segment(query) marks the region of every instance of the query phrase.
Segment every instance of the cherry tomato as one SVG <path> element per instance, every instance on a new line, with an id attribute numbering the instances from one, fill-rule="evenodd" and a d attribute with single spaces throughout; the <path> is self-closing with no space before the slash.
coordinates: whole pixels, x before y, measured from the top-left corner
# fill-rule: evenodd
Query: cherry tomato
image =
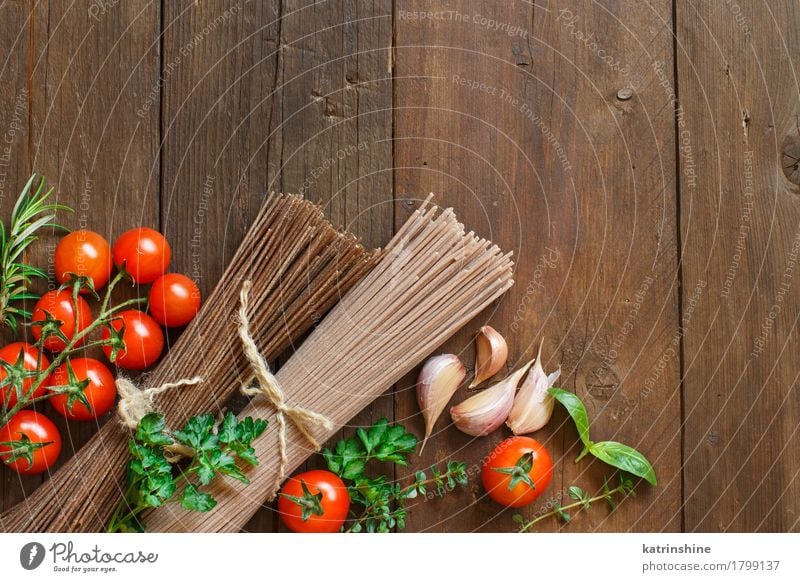
<path id="1" fill-rule="evenodd" d="M 482 468 L 482 482 L 489 496 L 496 502 L 509 507 L 521 507 L 531 504 L 546 490 L 552 478 L 552 461 L 544 446 L 534 439 L 527 437 L 512 437 L 500 443 L 485 459 Z"/>
<path id="2" fill-rule="evenodd" d="M 0 390 L 0 401 L 9 409 L 17 403 L 17 397 L 13 386 L 21 386 L 21 394 L 26 394 L 36 379 L 32 375 L 11 370 L 12 378 L 8 378 L 9 373 L 4 366 L 0 366 L 0 382 L 3 386 Z M 15 342 L 0 348 L 0 359 L 10 365 L 15 365 L 23 357 L 23 368 L 29 372 L 36 371 L 39 352 L 37 348 L 25 342 Z M 28 398 L 43 396 L 50 380 L 44 380 Z M 45 369 L 51 364 L 43 353 L 41 359 L 41 370 Z"/>
<path id="3" fill-rule="evenodd" d="M 49 401 L 57 412 L 68 419 L 80 421 L 91 421 L 104 415 L 111 410 L 114 404 L 116 395 L 115 379 L 110 370 L 101 362 L 91 358 L 80 357 L 71 359 L 54 370 L 48 383 L 52 387 L 69 385 L 70 379 L 68 365 L 73 369 L 74 381 L 87 384 L 83 389 L 83 394 L 89 403 L 90 409 L 78 399 L 74 399 L 71 408 L 69 406 L 69 394 L 63 393 L 52 396 Z"/>
<path id="4" fill-rule="evenodd" d="M 109 243 L 102 236 L 95 232 L 87 230 L 77 230 L 65 236 L 58 244 L 55 251 L 55 272 L 57 280 L 62 284 L 69 280 L 70 273 L 81 276 L 91 278 L 94 288 L 100 290 L 109 280 L 112 268 L 111 251 Z M 89 288 L 85 287 L 80 290 L 81 293 L 90 293 Z"/>
<path id="5" fill-rule="evenodd" d="M 8 424 L 0 429 L 0 442 L 14 443 L 14 445 L 0 445 L 0 457 L 9 468 L 21 474 L 32 475 L 41 473 L 49 469 L 56 461 L 60 454 L 62 443 L 60 434 L 56 426 L 45 415 L 29 410 L 21 410 L 12 417 Z"/>
<path id="6" fill-rule="evenodd" d="M 124 350 L 118 353 L 114 363 L 122 368 L 136 370 L 145 369 L 155 362 L 160 356 L 164 346 L 164 338 L 162 330 L 154 319 L 140 310 L 131 309 L 120 312 L 110 323 L 116 331 L 121 330 L 124 323 L 123 339 L 125 346 Z M 109 328 L 104 327 L 101 336 L 104 340 L 110 338 Z M 107 357 L 111 358 L 112 346 L 105 345 L 103 349 Z"/>
<path id="7" fill-rule="evenodd" d="M 92 323 L 92 315 L 88 303 L 81 297 L 77 298 L 78 313 L 76 318 L 72 294 L 67 290 L 51 290 L 42 295 L 35 305 L 32 315 L 32 322 L 42 321 L 46 319 L 46 312 L 57 320 L 63 322 L 59 329 L 70 341 L 75 334 L 83 330 Z M 64 340 L 54 335 L 50 335 L 44 342 L 44 347 L 53 352 L 61 352 L 66 346 Z M 40 326 L 32 326 L 33 334 L 37 341 L 42 337 L 42 330 Z"/>
<path id="8" fill-rule="evenodd" d="M 326 470 L 312 470 L 297 475 L 287 480 L 280 492 L 278 502 L 278 511 L 282 521 L 291 531 L 302 533 L 332 533 L 340 531 L 350 507 L 350 498 L 346 486 L 338 476 Z"/>
<path id="9" fill-rule="evenodd" d="M 113 246 L 113 255 L 114 263 L 119 267 L 123 266 L 136 282 L 142 284 L 151 283 L 166 272 L 171 258 L 171 247 L 163 235 L 152 229 L 144 227 L 129 230 L 122 234 L 115 242 Z"/>
<path id="10" fill-rule="evenodd" d="M 168 273 L 156 279 L 151 288 L 149 295 L 149 307 L 152 317 L 161 324 L 170 327 L 178 327 L 186 325 L 194 318 L 200 306 L 201 299 L 199 289 L 193 281 L 184 275 L 175 273 Z"/>

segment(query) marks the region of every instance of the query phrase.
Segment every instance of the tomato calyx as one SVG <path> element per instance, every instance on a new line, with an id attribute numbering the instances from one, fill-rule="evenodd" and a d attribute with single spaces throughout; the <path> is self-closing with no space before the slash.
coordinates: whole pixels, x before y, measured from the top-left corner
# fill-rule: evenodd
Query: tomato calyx
<path id="1" fill-rule="evenodd" d="M 120 318 L 114 318 L 106 325 L 109 335 L 107 339 L 102 340 L 103 344 L 110 347 L 110 353 L 108 357 L 110 362 L 115 363 L 118 358 L 125 350 L 124 334 L 126 329 L 124 319 Z M 120 321 L 120 326 L 118 330 L 113 326 L 114 321 Z"/>
<path id="2" fill-rule="evenodd" d="M 521 482 L 525 484 L 530 488 L 534 490 L 536 489 L 535 485 L 529 474 L 533 468 L 534 458 L 534 452 L 528 452 L 521 456 L 514 466 L 508 467 L 493 468 L 492 470 L 502 474 L 509 475 L 510 477 L 508 489 L 512 490 Z"/>
<path id="3" fill-rule="evenodd" d="M 88 276 L 78 274 L 71 272 L 66 272 L 67 279 L 58 287 L 58 291 L 68 290 L 77 295 L 82 290 L 86 290 L 95 298 L 99 300 L 100 298 L 96 290 L 93 278 Z"/>
<path id="4" fill-rule="evenodd" d="M 322 491 L 316 494 L 312 494 L 309 489 L 304 480 L 300 480 L 303 496 L 301 497 L 295 496 L 284 493 L 278 493 L 283 497 L 297 504 L 301 509 L 301 517 L 304 522 L 308 520 L 312 515 L 321 516 L 325 513 L 321 504 L 323 497 Z"/>
<path id="5" fill-rule="evenodd" d="M 5 464 L 9 465 L 21 459 L 25 459 L 28 468 L 32 467 L 34 460 L 34 452 L 47 446 L 53 443 L 53 441 L 41 442 L 33 442 L 26 433 L 20 432 L 20 436 L 19 440 L 11 441 L 0 441 L 0 446 L 9 449 L 4 451 L 0 451 L 0 457 L 7 457 L 3 459 Z"/>
<path id="6" fill-rule="evenodd" d="M 48 311 L 42 309 L 45 319 L 30 322 L 31 327 L 37 327 L 41 328 L 41 335 L 39 340 L 36 345 L 40 349 L 44 349 L 44 341 L 49 338 L 54 337 L 64 342 L 65 345 L 70 343 L 69 338 L 65 335 L 61 329 L 65 322 L 56 318 Z"/>
<path id="7" fill-rule="evenodd" d="M 0 363 L 7 376 L 0 381 L 0 389 L 10 386 L 18 402 L 24 397 L 23 388 L 26 380 L 37 377 L 40 371 L 27 369 L 25 366 L 25 351 L 21 349 L 17 360 L 14 364 L 10 364 L 0 358 Z"/>
<path id="8" fill-rule="evenodd" d="M 85 394 L 86 388 L 91 384 L 91 379 L 87 378 L 83 380 L 79 380 L 73 369 L 71 362 L 68 359 L 66 363 L 67 377 L 67 384 L 47 387 L 49 391 L 54 393 L 67 395 L 66 410 L 71 411 L 76 401 L 78 401 L 86 407 L 90 414 L 94 412 L 91 405 Z"/>

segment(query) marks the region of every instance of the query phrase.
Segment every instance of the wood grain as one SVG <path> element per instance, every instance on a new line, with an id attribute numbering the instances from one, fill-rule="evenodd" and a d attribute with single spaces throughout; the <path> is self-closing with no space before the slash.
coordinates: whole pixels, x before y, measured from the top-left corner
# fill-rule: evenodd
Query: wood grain
<path id="1" fill-rule="evenodd" d="M 33 24 L 29 21 L 27 7 L 19 3 L 3 3 L 0 7 L 0 50 L 5 57 L 0 72 L 0 146 L 0 211 L 4 220 L 10 215 L 17 197 L 30 175 L 29 139 L 30 107 L 31 94 L 29 84 L 30 48 L 30 37 Z M 0 468 L 0 508 L 10 507 L 21 501 L 41 483 L 42 477 L 26 477 Z M 5 344 L 13 339 L 9 330 L 3 328 L 0 339 Z"/>
<path id="2" fill-rule="evenodd" d="M 680 525 L 679 357 L 672 358 L 646 395 L 642 389 L 658 360 L 672 342 L 678 319 L 676 254 L 673 120 L 665 94 L 655 84 L 647 63 L 658 58 L 671 68 L 668 3 L 608 11 L 590 2 L 541 3 L 445 2 L 439 17 L 420 19 L 425 2 L 399 2 L 396 17 L 396 132 L 397 198 L 413 200 L 429 190 L 437 193 L 439 204 L 453 205 L 471 228 L 517 253 L 517 283 L 496 310 L 486 314 L 445 347 L 471 362 L 471 338 L 480 323 L 488 322 L 508 336 L 511 368 L 532 358 L 540 337 L 545 337 L 544 360 L 548 369 L 563 365 L 563 385 L 578 392 L 590 410 L 594 438 L 622 440 L 648 452 L 664 482 L 656 492 L 641 487 L 641 496 L 609 519 L 602 510 L 575 519 L 569 530 L 677 530 Z M 502 512 L 484 496 L 477 473 L 483 456 L 508 433 L 505 429 L 484 439 L 470 439 L 441 419 L 437 437 L 422 456 L 420 466 L 452 457 L 466 461 L 474 474 L 469 493 L 427 502 L 410 519 L 411 530 L 512 531 L 511 512 Z M 537 435 L 553 454 L 557 472 L 549 491 L 524 515 L 531 516 L 563 500 L 565 487 L 576 483 L 593 492 L 601 487 L 606 468 L 586 462 L 574 466 L 576 434 L 559 409 L 549 428 Z M 589 35 L 631 71 L 628 75 L 610 66 L 574 37 L 567 16 L 577 30 Z M 422 424 L 411 389 L 398 398 L 398 417 L 421 432 Z M 626 104 L 616 103 L 616 92 L 634 82 L 637 96 Z M 541 530 L 558 527 L 552 522 L 543 524 Z"/>
<path id="3" fill-rule="evenodd" d="M 224 7 L 217 3 L 165 4 L 163 76 L 164 81 L 162 214 L 168 238 L 181 241 L 175 251 L 174 268 L 193 273 L 205 294 L 213 287 L 268 191 L 298 192 L 323 205 L 329 218 L 360 236 L 367 246 L 382 246 L 392 235 L 391 76 L 388 65 L 391 42 L 391 3 L 325 2 L 321 3 L 268 1 L 239 3 Z M 249 531 L 275 531 L 278 526 L 272 508 L 265 508 L 245 527 Z M 366 411 L 354 424 L 393 414 L 390 396 Z M 158 107 L 149 113 L 157 117 Z"/>
<path id="4" fill-rule="evenodd" d="M 786 177 L 793 174 L 795 160 L 785 169 L 784 151 L 791 152 L 798 139 L 799 92 L 797 78 L 800 15 L 796 2 L 722 4 L 678 3 L 677 20 L 679 97 L 685 116 L 679 135 L 681 150 L 681 222 L 684 274 L 683 301 L 685 318 L 694 310 L 685 338 L 685 527 L 687 531 L 797 531 L 800 526 L 800 462 L 795 451 L 800 444 L 797 354 L 800 287 L 797 264 L 800 247 L 800 188 Z M 704 291 L 692 306 L 692 295 L 698 287 Z"/>
<path id="5" fill-rule="evenodd" d="M 798 8 L 789 0 L 759 3 L 673 3 L 470 1 L 251 0 L 244 2 L 108 3 L 89 9 L 68 4 L 7 2 L 0 5 L 0 44 L 6 57 L 0 71 L 0 142 L 14 123 L 10 162 L 0 166 L 0 208 L 4 216 L 31 171 L 43 172 L 57 187 L 59 199 L 79 208 L 69 226 L 86 225 L 110 237 L 140 223 L 162 228 L 173 243 L 173 270 L 189 273 L 209 294 L 269 190 L 301 191 L 373 247 L 384 243 L 430 190 L 480 234 L 517 253 L 517 286 L 503 299 L 444 347 L 472 365 L 472 333 L 485 321 L 507 334 L 514 367 L 532 357 L 542 336 L 547 368 L 563 365 L 563 385 L 582 395 L 592 416 L 594 439 L 614 438 L 638 446 L 654 460 L 661 484 L 655 491 L 641 485 L 638 497 L 611 517 L 600 509 L 575 519 L 568 531 L 797 531 L 800 525 L 797 380 L 798 254 L 798 42 Z M 412 531 L 510 531 L 510 516 L 487 501 L 477 478 L 480 459 L 506 432 L 473 441 L 455 430 L 444 415 L 418 466 L 454 458 L 468 461 L 473 478 L 469 491 L 416 505 L 407 528 Z M 558 463 L 552 488 L 525 516 L 543 511 L 573 483 L 594 491 L 606 472 L 596 464 L 574 464 L 576 434 L 559 410 L 541 437 Z M 386 415 L 423 432 L 410 377 L 349 424 L 357 426 Z M 1 472 L 0 508 L 7 509 L 41 482 Z M 273 511 L 265 507 L 245 529 L 277 532 Z M 66 456 L 95 429 L 70 425 Z M 55 239 L 48 239 L 29 258 L 46 265 Z M 560 529 L 548 521 L 540 531 Z"/>
<path id="6" fill-rule="evenodd" d="M 360 2 L 356 0 L 313 2 L 302 0 L 283 0 L 281 26 L 281 69 L 277 88 L 282 94 L 280 170 L 280 188 L 288 192 L 298 192 L 322 205 L 333 222 L 342 225 L 360 237 L 367 246 L 377 247 L 386 244 L 393 234 L 392 117 L 392 80 L 389 63 L 392 38 L 391 1 Z M 390 394 L 380 398 L 355 417 L 341 432 L 341 436 L 350 436 L 355 427 L 367 425 L 381 417 L 393 418 L 393 402 Z M 281 526 L 274 517 L 274 508 L 261 510 L 247 526 L 247 530 L 263 530 Z M 305 464 L 306 468 L 322 466 L 323 461 L 317 456 Z"/>
<path id="7" fill-rule="evenodd" d="M 35 6 L 32 84 L 32 168 L 47 177 L 55 188 L 55 199 L 76 211 L 62 216 L 61 223 L 71 229 L 88 228 L 111 240 L 129 228 L 141 225 L 158 226 L 158 123 L 140 119 L 136 114 L 137 95 L 147 92 L 157 81 L 160 20 L 158 5 L 118 4 L 104 14 L 95 14 L 84 6 L 40 3 Z M 97 431 L 98 423 L 68 423 L 58 415 L 50 414 L 61 431 L 64 444 L 59 467 Z M 34 264 L 51 265 L 57 237 L 52 237 L 30 254 Z M 136 296 L 139 290 L 122 288 L 119 298 Z M 99 357 L 99 351 L 87 355 Z"/>

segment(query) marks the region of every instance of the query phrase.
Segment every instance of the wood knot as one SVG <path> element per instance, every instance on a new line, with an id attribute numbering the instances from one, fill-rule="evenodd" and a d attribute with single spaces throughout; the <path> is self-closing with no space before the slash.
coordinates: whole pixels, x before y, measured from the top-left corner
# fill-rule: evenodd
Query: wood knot
<path id="1" fill-rule="evenodd" d="M 800 186 L 800 139 L 796 136 L 790 136 L 785 141 L 782 150 L 782 160 L 781 164 L 784 174 L 789 181 Z"/>

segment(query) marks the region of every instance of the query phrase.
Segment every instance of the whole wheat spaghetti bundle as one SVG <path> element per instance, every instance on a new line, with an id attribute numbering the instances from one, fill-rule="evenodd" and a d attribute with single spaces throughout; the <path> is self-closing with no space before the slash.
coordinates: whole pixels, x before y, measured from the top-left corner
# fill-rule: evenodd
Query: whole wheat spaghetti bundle
<path id="1" fill-rule="evenodd" d="M 324 217 L 319 207 L 297 196 L 274 195 L 269 197 L 217 286 L 194 321 L 154 371 L 138 383 L 149 386 L 159 386 L 179 379 L 200 376 L 205 380 L 200 385 L 175 388 L 162 392 L 155 400 L 155 409 L 165 413 L 169 426 L 180 426 L 193 414 L 218 411 L 251 374 L 238 340 L 235 313 L 243 280 L 252 280 L 252 321 L 263 355 L 270 360 L 313 325 L 355 283 L 376 263 L 379 253 L 366 251 L 353 235 L 338 232 Z M 121 496 L 128 454 L 127 441 L 130 433 L 117 422 L 111 421 L 31 496 L 0 517 L 0 531 L 102 531 Z"/>
<path id="2" fill-rule="evenodd" d="M 340 302 L 276 375 L 287 401 L 324 415 L 336 425 L 333 429 L 313 428 L 315 439 L 322 442 L 417 364 L 512 285 L 512 261 L 495 246 L 463 229 L 450 209 L 438 214 L 425 201 L 391 241 L 378 265 Z M 278 423 L 271 421 L 268 429 L 254 444 L 261 464 L 248 472 L 252 484 L 246 487 L 230 480 L 215 480 L 208 490 L 219 502 L 210 513 L 191 513 L 173 505 L 154 510 L 146 519 L 149 531 L 238 531 L 258 509 L 269 494 L 280 465 L 276 443 L 280 435 Z M 295 470 L 311 453 L 309 442 L 291 422 L 286 427 L 288 470 Z M 257 395 L 239 416 L 272 418 L 276 408 L 266 399 Z"/>

